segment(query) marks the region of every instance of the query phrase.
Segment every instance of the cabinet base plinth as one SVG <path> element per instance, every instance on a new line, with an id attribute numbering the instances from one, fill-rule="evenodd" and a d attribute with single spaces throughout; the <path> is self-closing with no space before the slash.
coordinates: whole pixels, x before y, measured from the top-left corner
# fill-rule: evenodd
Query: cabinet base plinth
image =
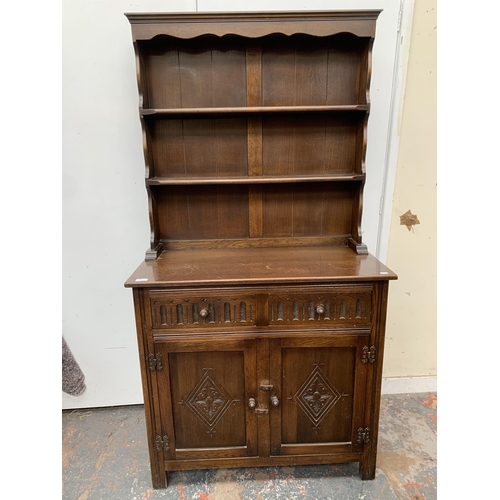
<path id="1" fill-rule="evenodd" d="M 325 460 L 321 459 L 311 460 L 306 463 L 293 457 L 276 457 L 276 459 L 271 458 L 264 460 L 255 458 L 241 459 L 235 461 L 225 460 L 217 460 L 218 464 L 205 462 L 204 466 L 197 461 L 169 462 L 165 462 L 165 473 L 153 478 L 152 485 L 154 489 L 165 489 L 168 485 L 168 471 L 216 469 L 220 468 L 231 469 L 231 468 L 285 466 L 316 465 L 325 465 L 339 463 L 355 462 L 359 460 L 346 458 L 347 457 L 337 457 L 334 459 Z M 361 461 L 359 461 L 359 475 L 361 480 L 373 480 L 375 477 L 375 466 L 371 466 Z"/>

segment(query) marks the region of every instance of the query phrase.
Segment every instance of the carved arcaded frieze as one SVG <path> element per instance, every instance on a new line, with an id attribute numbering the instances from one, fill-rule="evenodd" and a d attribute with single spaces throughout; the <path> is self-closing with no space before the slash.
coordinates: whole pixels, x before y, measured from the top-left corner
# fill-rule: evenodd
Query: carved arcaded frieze
<path id="1" fill-rule="evenodd" d="M 151 298 L 151 306 L 153 318 L 153 328 L 162 329 L 177 328 L 197 328 L 233 326 L 251 326 L 255 325 L 256 307 L 254 294 L 244 296 L 192 297 L 167 297 Z"/>
<path id="2" fill-rule="evenodd" d="M 372 310 L 372 295 L 369 291 L 365 293 L 312 295 L 276 296 L 271 296 L 269 302 L 269 321 L 271 325 L 298 325 L 324 323 L 330 324 L 337 323 L 347 323 L 355 325 L 365 325 L 370 323 Z"/>

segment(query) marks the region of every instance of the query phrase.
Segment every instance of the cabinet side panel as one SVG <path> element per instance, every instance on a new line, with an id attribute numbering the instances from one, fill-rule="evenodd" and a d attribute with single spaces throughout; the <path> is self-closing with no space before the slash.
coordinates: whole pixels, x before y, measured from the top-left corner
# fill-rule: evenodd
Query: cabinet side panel
<path id="1" fill-rule="evenodd" d="M 153 352 L 152 343 L 148 338 L 147 318 L 148 310 L 145 304 L 146 290 L 133 289 L 134 307 L 135 313 L 138 344 L 144 402 L 144 406 L 148 445 L 151 468 L 152 483 L 154 488 L 166 488 L 166 476 L 164 467 L 161 458 L 154 448 L 154 440 L 156 435 L 162 433 L 161 422 L 157 414 L 158 408 L 155 408 L 155 396 L 157 397 L 157 388 L 153 386 L 151 378 L 151 373 L 148 368 L 147 363 L 148 353 Z"/>
<path id="2" fill-rule="evenodd" d="M 373 370 L 368 370 L 368 381 L 369 393 L 367 394 L 368 402 L 366 410 L 366 421 L 369 425 L 371 429 L 371 436 L 369 444 L 364 448 L 364 458 L 360 470 L 362 479 L 373 479 L 375 475 L 379 424 L 380 406 L 385 338 L 388 290 L 389 285 L 388 280 L 375 284 L 373 299 L 374 321 L 374 326 L 372 330 L 370 342 L 376 348 L 376 360 L 373 366 Z"/>

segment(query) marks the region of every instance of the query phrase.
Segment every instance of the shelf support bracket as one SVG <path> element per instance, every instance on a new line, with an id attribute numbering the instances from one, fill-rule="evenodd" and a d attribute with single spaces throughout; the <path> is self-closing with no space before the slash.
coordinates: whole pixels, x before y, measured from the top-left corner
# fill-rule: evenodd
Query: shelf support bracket
<path id="1" fill-rule="evenodd" d="M 157 260 L 157 259 L 162 252 L 163 250 L 163 245 L 164 244 L 160 243 L 153 249 L 154 248 L 149 248 L 146 252 L 145 256 L 145 260 Z"/>
<path id="2" fill-rule="evenodd" d="M 348 241 L 348 246 L 359 255 L 366 255 L 369 253 L 366 245 L 362 243 L 358 242 L 356 242 L 353 238 L 349 238 Z"/>

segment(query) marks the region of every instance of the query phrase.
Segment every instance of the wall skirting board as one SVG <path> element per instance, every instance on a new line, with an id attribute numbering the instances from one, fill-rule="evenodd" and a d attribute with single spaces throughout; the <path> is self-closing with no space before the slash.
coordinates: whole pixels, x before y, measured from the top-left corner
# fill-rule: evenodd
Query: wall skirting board
<path id="1" fill-rule="evenodd" d="M 382 378 L 382 394 L 418 393 L 425 392 L 437 392 L 437 376 L 426 376 L 424 377 L 409 377 L 387 378 Z"/>

